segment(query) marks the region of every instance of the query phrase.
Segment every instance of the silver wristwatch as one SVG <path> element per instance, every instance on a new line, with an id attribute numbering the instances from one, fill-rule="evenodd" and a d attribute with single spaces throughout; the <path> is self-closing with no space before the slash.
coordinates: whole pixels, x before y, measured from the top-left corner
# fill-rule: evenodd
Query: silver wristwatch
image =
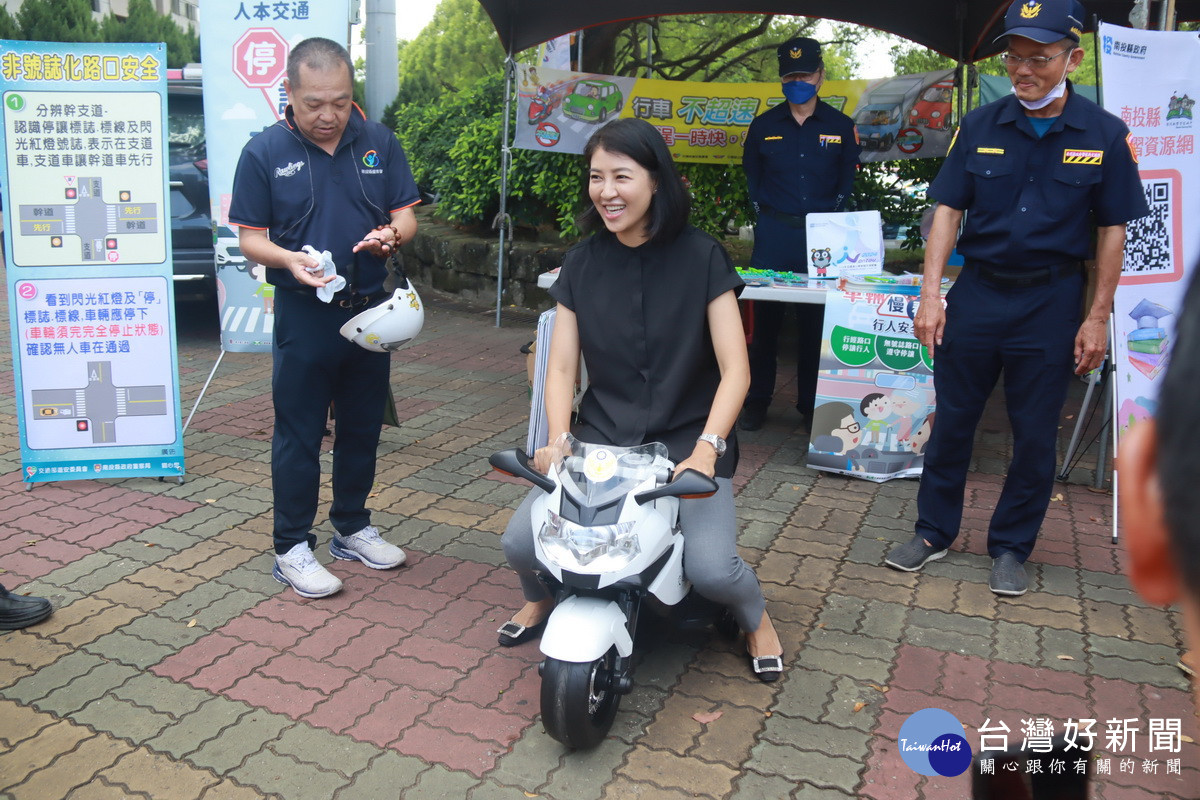
<path id="1" fill-rule="evenodd" d="M 724 455 L 727 448 L 727 444 L 725 439 L 715 434 L 706 433 L 699 436 L 697 441 L 705 441 L 712 445 L 718 458 Z"/>

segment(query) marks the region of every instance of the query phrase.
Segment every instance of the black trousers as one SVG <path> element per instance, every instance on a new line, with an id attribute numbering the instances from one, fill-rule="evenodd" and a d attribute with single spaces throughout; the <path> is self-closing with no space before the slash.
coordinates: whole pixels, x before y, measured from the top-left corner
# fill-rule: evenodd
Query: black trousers
<path id="1" fill-rule="evenodd" d="M 332 475 L 333 497 L 329 520 L 341 535 L 351 535 L 370 524 L 370 512 L 364 507 L 375 477 L 377 449 L 388 392 L 390 354 L 370 352 L 342 338 L 338 329 L 358 312 L 321 302 L 314 293 L 280 289 L 276 291 L 272 386 L 275 418 L 271 465 L 274 506 L 274 544 L 277 555 L 306 540 L 315 550 L 316 538 L 311 532 L 318 504 L 321 447 L 331 402 L 335 411 Z"/>
<path id="2" fill-rule="evenodd" d="M 797 410 L 810 417 L 814 406 L 819 365 L 824 307 L 819 304 L 754 301 L 753 331 L 749 347 L 751 382 L 745 404 L 765 407 L 770 404 L 776 385 L 779 337 L 789 308 L 794 310 L 797 321 Z"/>
<path id="3" fill-rule="evenodd" d="M 959 533 L 963 508 L 965 484 L 977 424 L 997 380 L 1003 375 L 1006 404 L 1013 436 L 1013 456 L 988 531 L 988 552 L 993 558 L 1010 551 L 1023 563 L 1032 551 L 1052 493 L 1057 457 L 1058 426 L 1073 369 L 1074 340 L 1080 323 L 1083 277 L 1078 271 L 1044 286 L 1015 288 L 994 284 L 967 266 L 949 293 L 943 343 L 934 353 L 936 417 L 926 452 L 918 496 L 916 532 L 938 548 L 948 547 Z"/>

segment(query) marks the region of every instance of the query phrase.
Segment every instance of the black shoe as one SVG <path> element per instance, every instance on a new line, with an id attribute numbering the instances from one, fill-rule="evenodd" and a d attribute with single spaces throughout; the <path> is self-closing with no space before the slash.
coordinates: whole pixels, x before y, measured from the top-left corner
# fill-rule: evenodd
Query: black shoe
<path id="1" fill-rule="evenodd" d="M 784 669 L 782 656 L 749 656 L 751 669 L 755 676 L 762 682 L 776 682 L 781 676 Z"/>
<path id="2" fill-rule="evenodd" d="M 1023 595 L 1027 590 L 1028 579 L 1023 565 L 1014 554 L 1007 552 L 994 559 L 989 582 L 989 586 L 993 593 L 1000 595 L 1013 596 Z"/>
<path id="3" fill-rule="evenodd" d="M 761 429 L 766 420 L 768 405 L 759 403 L 746 403 L 739 418 L 739 426 L 742 430 L 749 431 L 755 431 Z"/>
<path id="4" fill-rule="evenodd" d="M 889 553 L 885 560 L 885 564 L 896 569 L 910 572 L 918 570 L 925 565 L 928 561 L 942 558 L 948 550 L 926 545 L 922 536 L 918 533 L 911 541 L 895 548 Z"/>
<path id="5" fill-rule="evenodd" d="M 51 603 L 44 598 L 23 596 L 10 593 L 0 584 L 0 630 L 18 630 L 40 622 L 51 615 L 53 609 Z"/>
<path id="6" fill-rule="evenodd" d="M 498 629 L 498 643 L 505 647 L 514 647 L 540 636 L 547 623 L 548 617 L 537 624 L 527 627 L 510 620 Z"/>

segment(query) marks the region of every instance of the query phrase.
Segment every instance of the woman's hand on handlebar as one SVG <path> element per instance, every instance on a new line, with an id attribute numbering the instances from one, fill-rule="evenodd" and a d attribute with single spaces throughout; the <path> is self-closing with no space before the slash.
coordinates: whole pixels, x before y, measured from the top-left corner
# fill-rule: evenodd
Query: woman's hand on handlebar
<path id="1" fill-rule="evenodd" d="M 533 468 L 544 474 L 549 474 L 550 469 L 556 461 L 567 455 L 569 451 L 566 440 L 567 433 L 563 433 L 553 439 L 545 446 L 536 450 L 533 457 Z"/>
<path id="2" fill-rule="evenodd" d="M 711 478 L 715 477 L 715 466 L 717 458 L 715 449 L 707 442 L 698 442 L 692 454 L 677 465 L 673 474 L 677 476 L 687 469 L 693 469 Z"/>

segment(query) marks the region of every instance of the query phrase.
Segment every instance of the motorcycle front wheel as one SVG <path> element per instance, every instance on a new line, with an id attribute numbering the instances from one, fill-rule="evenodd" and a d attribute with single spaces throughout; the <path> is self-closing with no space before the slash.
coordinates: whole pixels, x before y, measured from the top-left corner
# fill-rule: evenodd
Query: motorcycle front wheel
<path id="1" fill-rule="evenodd" d="M 610 729 L 620 702 L 620 695 L 609 687 L 616 661 L 616 650 L 610 649 L 602 658 L 586 663 L 567 662 L 551 658 L 545 660 L 542 672 L 541 699 L 541 715 L 546 732 L 553 738 L 574 749 L 584 749 L 594 747 L 602 741 Z"/>

